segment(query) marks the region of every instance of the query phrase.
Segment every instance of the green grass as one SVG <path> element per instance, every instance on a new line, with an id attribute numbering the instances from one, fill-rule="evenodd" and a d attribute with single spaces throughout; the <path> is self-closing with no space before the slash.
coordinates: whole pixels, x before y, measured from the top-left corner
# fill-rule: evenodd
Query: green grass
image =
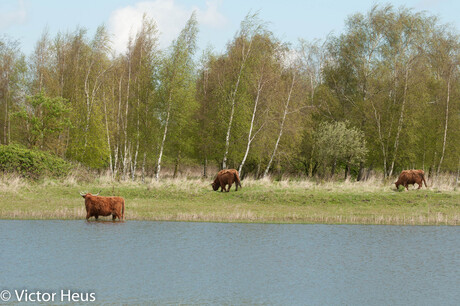
<path id="1" fill-rule="evenodd" d="M 84 201 L 78 191 L 85 191 L 96 193 L 102 189 L 101 195 L 106 196 L 116 195 L 124 197 L 126 201 L 125 220 L 160 220 L 183 221 L 234 222 L 307 223 L 346 224 L 396 224 L 419 225 L 439 224 L 444 225 L 458 225 L 460 218 L 460 193 L 452 188 L 444 190 L 437 188 L 403 191 L 396 191 L 394 185 L 371 182 L 361 183 L 330 183 L 318 184 L 307 181 L 283 181 L 279 182 L 246 180 L 242 182 L 244 188 L 235 192 L 233 187 L 229 193 L 214 192 L 210 186 L 211 180 L 188 179 L 164 179 L 159 182 L 153 181 L 143 184 L 139 182 L 130 182 L 120 183 L 101 178 L 89 183 L 79 183 L 70 177 L 60 182 L 48 180 L 38 183 L 32 183 L 16 178 L 4 179 L 0 183 L 0 219 L 84 219 L 85 215 Z"/>

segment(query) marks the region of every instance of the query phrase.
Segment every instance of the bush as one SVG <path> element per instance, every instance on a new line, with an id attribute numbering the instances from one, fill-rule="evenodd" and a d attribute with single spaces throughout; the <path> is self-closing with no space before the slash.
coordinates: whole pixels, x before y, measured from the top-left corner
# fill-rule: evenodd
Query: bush
<path id="1" fill-rule="evenodd" d="M 349 126 L 348 122 L 336 122 L 332 123 L 324 122 L 319 125 L 319 128 L 316 132 L 314 137 L 315 141 L 315 145 L 316 159 L 320 162 L 327 164 L 334 162 L 340 163 L 341 162 L 350 165 L 354 165 L 364 161 L 367 151 L 364 133 L 358 129 Z"/>
<path id="2" fill-rule="evenodd" d="M 24 178 L 38 179 L 45 176 L 52 177 L 61 177 L 67 175 L 72 167 L 70 163 L 54 155 L 41 151 L 27 149 L 18 145 L 0 145 L 0 171 L 10 173 L 16 173 Z"/>

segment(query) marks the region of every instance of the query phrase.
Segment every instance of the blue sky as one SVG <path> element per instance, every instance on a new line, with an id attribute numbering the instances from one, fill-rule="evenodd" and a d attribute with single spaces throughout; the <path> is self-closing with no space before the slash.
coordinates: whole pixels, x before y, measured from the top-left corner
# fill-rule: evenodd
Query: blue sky
<path id="1" fill-rule="evenodd" d="M 166 47 L 177 35 L 193 11 L 197 12 L 200 30 L 199 37 L 199 46 L 201 50 L 211 44 L 216 51 L 223 51 L 227 42 L 231 40 L 238 29 L 241 21 L 248 12 L 258 11 L 262 20 L 269 22 L 268 28 L 284 41 L 295 44 L 299 38 L 310 40 L 317 38 L 324 38 L 331 32 L 337 34 L 342 33 L 345 19 L 351 14 L 358 12 L 366 13 L 373 4 L 391 4 L 396 7 L 404 6 L 419 11 L 425 11 L 430 15 L 438 16 L 441 23 L 451 23 L 456 29 L 460 29 L 460 21 L 458 15 L 460 11 L 460 0 L 434 0 L 378 1 L 350 0 L 344 1 L 322 0 L 279 0 L 275 1 L 267 0 L 148 0 L 141 1 L 114 0 L 0 0 L 0 33 L 20 41 L 22 51 L 28 56 L 33 50 L 36 42 L 47 27 L 52 38 L 59 32 L 74 31 L 78 26 L 87 28 L 91 37 L 98 25 L 105 24 L 112 35 L 113 49 L 123 52 L 128 38 L 136 29 L 144 12 L 155 19 L 161 33 L 160 40 L 161 47 Z"/>

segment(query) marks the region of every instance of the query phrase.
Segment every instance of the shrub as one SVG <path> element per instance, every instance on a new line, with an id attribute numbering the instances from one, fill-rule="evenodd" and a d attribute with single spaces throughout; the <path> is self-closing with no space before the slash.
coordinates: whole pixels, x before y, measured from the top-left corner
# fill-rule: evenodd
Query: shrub
<path id="1" fill-rule="evenodd" d="M 365 138 L 363 132 L 356 128 L 350 127 L 348 122 L 336 122 L 332 123 L 324 122 L 319 125 L 318 129 L 314 135 L 316 160 L 324 165 L 331 164 L 334 173 L 336 163 L 342 163 L 347 165 L 347 172 L 350 166 L 356 165 L 364 160 L 367 153 Z"/>
<path id="2" fill-rule="evenodd" d="M 35 150 L 30 150 L 18 145 L 0 145 L 0 171 L 10 173 L 16 173 L 23 177 L 34 179 L 38 179 L 45 176 L 52 177 L 61 177 L 66 175 L 72 167 L 71 164 L 63 159 L 46 152 Z"/>

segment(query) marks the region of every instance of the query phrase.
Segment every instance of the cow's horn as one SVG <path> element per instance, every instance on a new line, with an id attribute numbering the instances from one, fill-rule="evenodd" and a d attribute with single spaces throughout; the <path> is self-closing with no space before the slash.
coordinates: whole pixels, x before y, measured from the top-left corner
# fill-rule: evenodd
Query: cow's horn
<path id="1" fill-rule="evenodd" d="M 81 192 L 80 190 L 80 195 L 83 196 L 87 194 L 85 192 Z"/>
<path id="2" fill-rule="evenodd" d="M 98 196 L 102 190 L 98 190 L 100 191 L 95 195 L 93 196 Z"/>

